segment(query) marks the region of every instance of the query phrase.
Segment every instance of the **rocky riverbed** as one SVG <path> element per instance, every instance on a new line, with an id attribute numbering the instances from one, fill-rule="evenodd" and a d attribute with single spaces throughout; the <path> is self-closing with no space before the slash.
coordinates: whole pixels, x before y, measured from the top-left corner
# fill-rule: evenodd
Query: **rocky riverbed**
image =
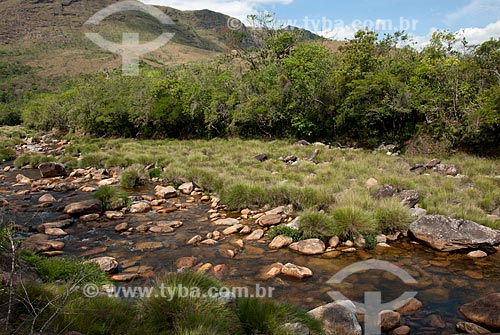
<path id="1" fill-rule="evenodd" d="M 192 183 L 187 183 L 178 188 L 153 183 L 127 194 L 133 203 L 127 208 L 125 204 L 104 212 L 101 203 L 92 196 L 97 188 L 119 183 L 120 169 L 99 170 L 92 168 L 75 170 L 69 174 L 58 164 L 47 164 L 38 169 L 27 167 L 18 170 L 8 163 L 0 166 L 0 211 L 3 219 L 16 229 L 24 247 L 54 257 L 66 255 L 89 258 L 98 263 L 118 285 L 146 285 L 155 276 L 164 272 L 193 270 L 213 275 L 231 287 L 273 287 L 272 298 L 295 303 L 310 309 L 332 302 L 328 292 L 340 291 L 351 300 L 362 302 L 367 291 L 381 291 L 384 302 L 395 299 L 406 291 L 415 291 L 419 294 L 396 315 L 384 317 L 383 328 L 396 334 L 412 333 L 425 334 L 453 334 L 458 326 L 464 331 L 477 332 L 473 325 L 463 322 L 472 321 L 497 331 L 499 319 L 477 311 L 499 303 L 499 296 L 491 295 L 472 305 L 466 305 L 491 293 L 500 292 L 500 261 L 495 232 L 487 231 L 485 235 L 474 235 L 478 228 L 466 222 L 445 221 L 438 229 L 456 230 L 475 239 L 476 244 L 463 248 L 466 252 L 456 253 L 456 245 L 464 244 L 464 239 L 451 243 L 440 243 L 443 234 L 426 230 L 425 226 L 415 225 L 413 237 L 433 247 L 443 245 L 442 251 L 436 251 L 409 239 L 406 232 L 392 236 L 380 236 L 375 250 L 365 250 L 356 241 L 343 243 L 333 238 L 328 244 L 315 239 L 295 243 L 282 235 L 270 241 L 266 233 L 271 226 L 285 224 L 293 227 L 296 214 L 291 207 L 266 208 L 258 211 L 247 209 L 236 213 L 227 211 L 216 197 L 206 195 Z M 408 285 L 393 275 L 377 270 L 354 273 L 339 285 L 328 283 L 330 278 L 350 265 L 371 259 L 388 261 L 409 273 L 417 282 Z M 434 216 L 420 221 L 437 220 Z M 434 238 L 427 241 L 425 236 Z"/>

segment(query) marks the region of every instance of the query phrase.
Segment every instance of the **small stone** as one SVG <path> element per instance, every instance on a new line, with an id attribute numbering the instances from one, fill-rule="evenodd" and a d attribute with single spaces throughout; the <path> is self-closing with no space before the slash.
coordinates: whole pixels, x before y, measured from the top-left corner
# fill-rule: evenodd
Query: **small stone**
<path id="1" fill-rule="evenodd" d="M 490 334 L 492 333 L 488 330 L 476 324 L 468 322 L 458 322 L 456 328 L 460 331 L 469 334 Z"/>
<path id="2" fill-rule="evenodd" d="M 149 231 L 153 233 L 171 233 L 175 231 L 175 229 L 169 226 L 154 226 L 150 228 L 149 227 Z"/>
<path id="3" fill-rule="evenodd" d="M 375 186 L 378 185 L 378 180 L 374 178 L 369 178 L 366 182 L 366 187 L 370 188 Z"/>
<path id="4" fill-rule="evenodd" d="M 89 200 L 70 204 L 65 207 L 64 212 L 67 214 L 75 216 L 80 216 L 88 214 L 98 214 L 102 212 L 102 201 L 95 199 L 91 199 L 93 200 Z"/>
<path id="5" fill-rule="evenodd" d="M 122 273 L 120 274 L 116 274 L 109 277 L 110 281 L 121 282 L 129 281 L 139 278 L 139 274 L 137 273 Z"/>
<path id="6" fill-rule="evenodd" d="M 223 264 L 218 264 L 220 265 L 216 265 L 211 268 L 211 274 L 216 277 L 216 278 L 221 279 L 224 277 L 228 270 L 228 269 L 227 265 Z"/>
<path id="7" fill-rule="evenodd" d="M 247 235 L 251 233 L 252 231 L 250 226 L 244 226 L 242 230 L 241 229 L 240 234 Z"/>
<path id="8" fill-rule="evenodd" d="M 282 218 L 281 214 L 268 214 L 270 215 L 265 215 L 256 220 L 256 223 L 261 226 L 263 227 L 267 227 L 281 223 Z"/>
<path id="9" fill-rule="evenodd" d="M 269 245 L 269 248 L 273 250 L 282 249 L 280 248 L 286 247 L 293 243 L 293 238 L 290 237 L 285 235 L 278 235 L 280 236 L 276 236 Z"/>
<path id="10" fill-rule="evenodd" d="M 401 200 L 401 204 L 410 208 L 413 208 L 420 200 L 420 195 L 418 191 L 416 190 L 403 190 L 397 194 L 397 197 Z"/>
<path id="11" fill-rule="evenodd" d="M 318 239 L 306 239 L 308 240 L 304 240 L 294 243 L 293 243 L 288 247 L 292 250 L 305 255 L 317 255 L 322 254 L 325 252 L 326 248 L 325 244 L 320 240 Z"/>
<path id="12" fill-rule="evenodd" d="M 130 206 L 130 213 L 135 213 L 133 214 L 140 213 L 145 213 L 151 211 L 152 208 L 149 202 L 144 201 L 140 201 L 135 203 Z"/>
<path id="13" fill-rule="evenodd" d="M 203 274 L 206 273 L 212 269 L 213 265 L 210 263 L 205 263 L 200 266 L 196 272 L 199 273 Z"/>
<path id="14" fill-rule="evenodd" d="M 296 264 L 288 263 L 283 266 L 281 271 L 284 275 L 300 279 L 308 278 L 313 276 L 313 273 L 309 268 L 295 265 Z"/>
<path id="15" fill-rule="evenodd" d="M 197 235 L 193 237 L 187 241 L 188 246 L 189 245 L 193 245 L 198 243 L 202 241 L 204 239 L 199 235 Z"/>
<path id="16" fill-rule="evenodd" d="M 200 244 L 203 245 L 212 246 L 217 244 L 217 241 L 213 239 L 208 239 L 201 241 Z"/>
<path id="17" fill-rule="evenodd" d="M 220 219 L 215 221 L 214 224 L 217 226 L 232 226 L 240 224 L 238 223 L 240 222 L 236 219 L 232 218 L 226 218 L 224 219 Z"/>
<path id="18" fill-rule="evenodd" d="M 489 255 L 485 252 L 481 250 L 474 250 L 476 251 L 469 252 L 468 255 L 469 257 L 474 258 L 484 258 L 488 256 Z"/>
<path id="19" fill-rule="evenodd" d="M 181 257 L 183 258 L 179 258 L 176 262 L 176 266 L 178 269 L 183 268 L 189 268 L 187 269 L 193 268 L 197 261 L 197 258 L 193 257 Z"/>
<path id="20" fill-rule="evenodd" d="M 388 332 L 396 328 L 400 325 L 401 317 L 400 313 L 389 310 L 384 310 L 386 311 L 381 311 L 379 314 L 380 326 L 382 331 L 384 332 Z"/>
<path id="21" fill-rule="evenodd" d="M 89 262 L 94 263 L 98 265 L 101 271 L 108 273 L 110 273 L 114 271 L 118 268 L 118 263 L 115 258 L 106 256 L 102 256 L 104 257 L 100 257 L 94 258 L 88 261 Z"/>
<path id="22" fill-rule="evenodd" d="M 389 244 L 385 243 L 377 243 L 377 247 L 386 248 L 391 248 L 391 246 Z"/>
<path id="23" fill-rule="evenodd" d="M 111 178 L 107 179 L 104 179 L 99 181 L 97 184 L 100 187 L 104 187 L 113 185 L 119 183 L 119 180 L 116 178 Z"/>
<path id="24" fill-rule="evenodd" d="M 411 330 L 411 328 L 407 326 L 402 326 L 397 328 L 392 331 L 392 335 L 406 335 L 410 334 Z"/>
<path id="25" fill-rule="evenodd" d="M 446 328 L 446 324 L 440 315 L 434 314 L 429 317 L 429 322 L 430 326 L 431 326 L 438 329 L 442 329 Z"/>
<path id="26" fill-rule="evenodd" d="M 435 167 L 442 162 L 438 159 L 433 159 L 425 165 L 426 168 L 431 169 Z"/>
<path id="27" fill-rule="evenodd" d="M 274 278 L 279 275 L 282 271 L 283 265 L 282 263 L 275 263 L 268 266 L 262 270 L 260 275 L 259 278 L 263 280 L 266 280 Z"/>
<path id="28" fill-rule="evenodd" d="M 261 162 L 263 162 L 267 160 L 268 158 L 269 157 L 265 154 L 259 154 L 253 157 L 255 158 L 255 159 Z"/>
<path id="29" fill-rule="evenodd" d="M 92 214 L 90 214 L 84 215 L 80 217 L 80 221 L 85 222 L 95 221 L 95 220 L 99 219 L 100 215 L 96 213 Z"/>
<path id="30" fill-rule="evenodd" d="M 262 238 L 264 234 L 264 230 L 260 229 L 258 229 L 254 231 L 249 235 L 245 237 L 245 240 L 250 241 L 254 241 L 258 240 Z"/>
<path id="31" fill-rule="evenodd" d="M 159 249 L 163 247 L 163 243 L 159 242 L 137 242 L 136 244 L 136 248 L 140 250 L 157 249 Z"/>
<path id="32" fill-rule="evenodd" d="M 301 323 L 297 322 L 298 323 L 287 323 L 282 326 L 282 328 L 288 333 L 286 334 L 301 335 L 310 335 L 310 331 L 308 327 L 305 325 Z"/>
<path id="33" fill-rule="evenodd" d="M 455 165 L 451 164 L 437 164 L 434 168 L 434 170 L 440 174 L 444 175 L 453 176 L 457 176 L 459 172 L 458 168 Z"/>
<path id="34" fill-rule="evenodd" d="M 68 234 L 63 230 L 60 228 L 46 228 L 45 230 L 45 234 L 51 236 L 64 236 Z"/>
<path id="35" fill-rule="evenodd" d="M 115 211 L 106 211 L 104 214 L 107 219 L 114 220 L 123 219 L 124 215 L 124 213 L 123 212 Z"/>
<path id="36" fill-rule="evenodd" d="M 117 232 L 123 232 L 127 230 L 128 230 L 128 223 L 126 222 L 119 224 L 114 227 L 114 230 Z"/>
<path id="37" fill-rule="evenodd" d="M 330 238 L 329 243 L 329 247 L 332 248 L 336 248 L 340 243 L 340 238 L 337 236 L 332 236 L 334 237 Z"/>
<path id="38" fill-rule="evenodd" d="M 45 194 L 41 196 L 38 201 L 40 202 L 38 203 L 55 203 L 57 200 L 50 194 Z"/>
<path id="39" fill-rule="evenodd" d="M 237 247 L 241 249 L 244 247 L 244 241 L 241 239 L 236 239 L 238 240 L 234 240 L 230 241 L 230 245 L 231 243 L 232 245 Z"/>
<path id="40" fill-rule="evenodd" d="M 191 182 L 186 182 L 188 183 L 184 183 L 177 188 L 183 193 L 187 195 L 191 194 L 192 191 L 193 193 L 194 188 L 194 184 Z"/>
<path id="41" fill-rule="evenodd" d="M 234 225 L 225 229 L 222 233 L 227 236 L 227 235 L 231 235 L 236 233 L 240 231 L 244 226 L 241 224 L 236 224 L 238 225 Z"/>
<path id="42" fill-rule="evenodd" d="M 357 251 L 357 249 L 355 248 L 345 248 L 347 249 L 343 249 L 342 252 L 347 253 L 353 253 Z"/>
<path id="43" fill-rule="evenodd" d="M 175 188 L 171 186 L 164 187 L 160 185 L 159 185 L 155 187 L 155 196 L 159 199 L 165 199 L 172 198 L 177 196 L 177 192 Z"/>

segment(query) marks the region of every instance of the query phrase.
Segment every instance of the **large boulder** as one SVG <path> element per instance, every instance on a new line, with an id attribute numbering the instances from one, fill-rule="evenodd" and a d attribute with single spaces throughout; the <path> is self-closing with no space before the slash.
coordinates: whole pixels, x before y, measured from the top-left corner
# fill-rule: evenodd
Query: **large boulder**
<path id="1" fill-rule="evenodd" d="M 362 335 L 362 329 L 357 319 L 357 311 L 355 305 L 350 301 L 344 300 L 342 301 L 338 301 L 321 306 L 308 312 L 309 315 L 322 322 L 323 328 L 326 335 Z"/>
<path id="2" fill-rule="evenodd" d="M 440 215 L 426 215 L 411 224 L 409 232 L 412 237 L 421 243 L 429 246 L 437 250 L 447 252 L 468 249 L 479 249 L 487 251 L 493 250 L 493 246 L 500 244 L 500 231 L 494 230 L 471 221 L 460 219 L 455 219 Z"/>
<path id="3" fill-rule="evenodd" d="M 67 205 L 64 210 L 65 213 L 74 216 L 80 216 L 84 215 L 97 213 L 101 213 L 103 209 L 102 202 L 97 199 L 91 199 L 93 200 L 88 200 Z"/>
<path id="4" fill-rule="evenodd" d="M 43 178 L 50 178 L 62 176 L 66 176 L 67 174 L 66 168 L 63 164 L 59 163 L 43 163 L 39 165 L 39 170 L 42 177 Z"/>
<path id="5" fill-rule="evenodd" d="M 323 254 L 325 251 L 326 247 L 324 243 L 319 239 L 306 239 L 308 240 L 304 240 L 294 243 L 293 243 L 288 247 L 292 250 L 305 255 L 316 255 Z"/>
<path id="6" fill-rule="evenodd" d="M 500 293 L 493 293 L 472 302 L 464 305 L 460 308 L 460 312 L 469 320 L 474 323 L 485 327 L 490 330 L 495 331 L 500 331 Z"/>

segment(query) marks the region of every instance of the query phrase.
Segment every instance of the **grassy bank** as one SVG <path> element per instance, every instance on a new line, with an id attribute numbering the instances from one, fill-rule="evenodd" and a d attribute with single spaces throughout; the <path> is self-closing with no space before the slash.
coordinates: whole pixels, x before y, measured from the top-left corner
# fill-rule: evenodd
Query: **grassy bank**
<path id="1" fill-rule="evenodd" d="M 134 164 L 153 165 L 163 170 L 164 184 L 177 185 L 186 181 L 193 181 L 207 191 L 218 194 L 226 205 L 232 209 L 293 204 L 296 209 L 308 213 L 324 209 L 323 219 L 337 221 L 354 216 L 365 221 L 368 228 L 375 223 L 382 230 L 388 230 L 407 223 L 408 219 L 401 214 L 402 206 L 394 199 L 375 200 L 370 194 L 378 187 L 367 188 L 366 181 L 375 177 L 380 185 L 389 184 L 399 189 L 417 189 L 421 196 L 420 206 L 434 214 L 442 214 L 457 218 L 465 218 L 493 227 L 499 227 L 499 223 L 486 218 L 500 207 L 500 161 L 459 154 L 441 158 L 444 163 L 456 164 L 464 178 L 447 177 L 431 171 L 428 175 L 418 175 L 410 171 L 410 166 L 417 163 L 427 163 L 432 157 L 389 157 L 385 153 L 360 150 L 342 150 L 319 147 L 320 153 L 315 159 L 316 164 L 305 160 L 317 148 L 312 146 L 306 147 L 294 146 L 285 141 L 246 141 L 237 139 L 208 141 L 202 140 L 182 141 L 172 140 L 152 141 L 140 141 L 121 139 L 78 138 L 74 140 L 60 159 L 72 167 L 126 167 Z M 300 161 L 294 165 L 288 165 L 278 159 L 294 154 Z M 270 159 L 261 163 L 253 157 L 264 152 Z"/>

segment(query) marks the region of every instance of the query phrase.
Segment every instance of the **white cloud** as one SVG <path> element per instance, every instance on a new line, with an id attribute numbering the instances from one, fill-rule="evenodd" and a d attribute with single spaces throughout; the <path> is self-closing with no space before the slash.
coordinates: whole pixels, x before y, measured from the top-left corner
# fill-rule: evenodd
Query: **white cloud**
<path id="1" fill-rule="evenodd" d="M 475 45 L 480 44 L 491 39 L 491 38 L 498 39 L 500 36 L 500 20 L 495 23 L 490 24 L 483 28 L 471 27 L 473 28 L 465 28 L 459 31 L 460 36 L 464 36 L 470 45 Z"/>
<path id="2" fill-rule="evenodd" d="M 225 14 L 239 19 L 245 22 L 247 15 L 256 13 L 260 5 L 283 4 L 291 4 L 294 0 L 192 0 L 188 1 L 184 0 L 139 0 L 142 2 L 148 4 L 158 5 L 172 7 L 181 10 L 196 10 L 207 9 Z"/>
<path id="3" fill-rule="evenodd" d="M 452 25 L 459 22 L 468 24 L 472 24 L 477 25 L 486 22 L 493 22 L 497 21 L 500 17 L 500 5 L 498 0 L 471 0 L 469 4 L 445 16 L 445 23 Z"/>
<path id="4" fill-rule="evenodd" d="M 339 41 L 342 41 L 346 39 L 353 39 L 355 34 L 359 29 L 349 25 L 344 25 L 346 26 L 341 26 L 326 30 L 316 32 L 316 35 L 317 34 L 326 38 Z"/>

